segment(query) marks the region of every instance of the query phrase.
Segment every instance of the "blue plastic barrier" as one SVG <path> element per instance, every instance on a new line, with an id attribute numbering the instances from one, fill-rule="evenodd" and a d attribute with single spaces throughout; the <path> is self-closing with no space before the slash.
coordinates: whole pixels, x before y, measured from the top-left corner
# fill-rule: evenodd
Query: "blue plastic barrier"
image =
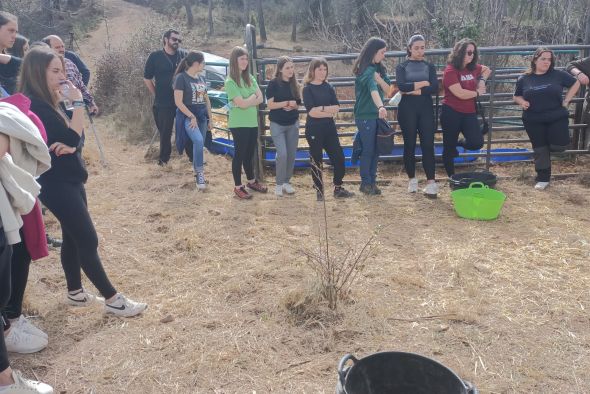
<path id="1" fill-rule="evenodd" d="M 234 154 L 233 141 L 225 138 L 213 138 L 212 149 L 211 149 L 213 153 L 222 154 L 227 154 L 233 157 Z M 305 168 L 310 166 L 309 159 L 309 150 L 298 150 L 296 154 L 296 159 L 305 159 L 305 161 L 296 161 L 295 166 L 297 168 Z M 353 164 L 351 162 L 352 148 L 347 147 L 342 149 L 345 156 L 345 163 L 346 167 L 357 167 L 359 163 Z M 265 151 L 265 160 L 274 166 L 276 151 Z M 466 163 L 475 161 L 478 157 L 458 157 L 453 160 L 457 163 Z M 399 156 L 403 155 L 403 147 L 399 146 L 395 146 L 391 154 Z M 461 147 L 457 148 L 460 153 L 478 153 L 481 151 L 467 151 Z M 435 146 L 435 154 L 442 154 L 442 146 Z M 329 158 L 325 152 L 323 156 L 325 162 L 329 163 Z M 416 149 L 417 156 L 422 154 L 421 150 L 418 146 Z"/>
<path id="2" fill-rule="evenodd" d="M 517 153 L 528 152 L 532 152 L 528 149 L 522 148 L 497 148 L 495 149 L 490 149 L 491 154 L 492 152 L 491 161 L 495 163 L 505 162 L 522 161 L 526 161 L 531 159 L 531 155 L 520 155 Z M 515 152 L 515 155 L 503 156 L 497 156 L 493 155 L 494 152 L 501 153 Z M 482 150 L 482 154 L 486 152 L 486 150 Z"/>

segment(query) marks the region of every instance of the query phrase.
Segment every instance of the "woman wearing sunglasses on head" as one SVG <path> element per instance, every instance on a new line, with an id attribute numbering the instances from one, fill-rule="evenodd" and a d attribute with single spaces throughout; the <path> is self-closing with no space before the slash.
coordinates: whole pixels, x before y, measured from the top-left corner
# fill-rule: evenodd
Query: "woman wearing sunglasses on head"
<path id="1" fill-rule="evenodd" d="M 445 69 L 443 77 L 444 95 L 440 120 L 443 133 L 443 162 L 448 176 L 454 175 L 454 158 L 458 156 L 457 145 L 469 150 L 477 150 L 483 146 L 483 137 L 477 117 L 476 108 L 476 97 L 486 92 L 485 83 L 491 72 L 488 67 L 478 64 L 478 52 L 476 43 L 468 38 L 464 38 L 455 44 L 448 58 L 448 64 Z M 459 141 L 458 137 L 461 132 L 464 136 L 464 140 Z"/>

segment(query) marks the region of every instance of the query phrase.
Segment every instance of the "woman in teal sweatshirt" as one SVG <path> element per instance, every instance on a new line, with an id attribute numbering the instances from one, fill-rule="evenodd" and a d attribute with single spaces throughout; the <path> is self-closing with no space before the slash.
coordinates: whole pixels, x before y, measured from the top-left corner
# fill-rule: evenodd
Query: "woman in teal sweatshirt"
<path id="1" fill-rule="evenodd" d="M 382 63 L 385 57 L 386 47 L 385 41 L 379 38 L 372 37 L 365 44 L 354 64 L 353 72 L 356 77 L 355 82 L 355 96 L 354 115 L 362 147 L 362 151 L 360 155 L 360 171 L 361 181 L 360 192 L 369 195 L 377 195 L 382 193 L 376 185 L 376 177 L 378 157 L 376 146 L 377 120 L 386 118 L 387 112 L 383 102 L 385 93 L 389 88 L 391 82 L 387 76 L 385 67 Z"/>

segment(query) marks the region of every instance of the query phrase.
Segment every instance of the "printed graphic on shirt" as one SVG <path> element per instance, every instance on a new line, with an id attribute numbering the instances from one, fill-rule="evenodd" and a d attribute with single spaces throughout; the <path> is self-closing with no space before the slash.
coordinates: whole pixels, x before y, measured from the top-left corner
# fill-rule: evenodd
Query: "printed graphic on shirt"
<path id="1" fill-rule="evenodd" d="M 461 75 L 461 81 L 470 81 L 475 79 L 473 75 L 474 74 L 467 74 L 465 75 Z"/>
<path id="2" fill-rule="evenodd" d="M 207 88 L 206 83 L 201 80 L 198 81 L 200 82 L 191 82 L 190 84 L 192 92 L 191 100 L 192 104 L 204 104 L 205 102 L 206 88 Z"/>
<path id="3" fill-rule="evenodd" d="M 534 86 L 530 86 L 529 89 L 532 90 L 543 90 L 551 86 L 550 84 L 542 84 L 544 85 Z"/>

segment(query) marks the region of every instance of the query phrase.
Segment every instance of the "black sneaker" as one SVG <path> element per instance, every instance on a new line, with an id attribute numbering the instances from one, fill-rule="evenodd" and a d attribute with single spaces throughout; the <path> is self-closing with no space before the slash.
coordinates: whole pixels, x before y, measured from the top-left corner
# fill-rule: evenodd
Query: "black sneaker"
<path id="1" fill-rule="evenodd" d="M 161 167 L 165 167 L 167 164 L 168 163 L 161 160 L 158 160 L 157 165 Z"/>
<path id="2" fill-rule="evenodd" d="M 373 185 L 362 183 L 361 184 L 359 188 L 360 192 L 361 192 L 366 195 L 374 195 L 376 194 L 372 186 Z"/>
<path id="3" fill-rule="evenodd" d="M 336 186 L 334 190 L 334 197 L 337 198 L 348 198 L 354 196 L 354 193 L 346 190 L 344 187 L 340 186 Z"/>
<path id="4" fill-rule="evenodd" d="M 381 191 L 377 186 L 376 184 L 372 184 L 371 187 L 373 189 L 373 193 L 376 195 L 381 195 Z"/>
<path id="5" fill-rule="evenodd" d="M 49 246 L 50 245 L 56 248 L 57 248 L 61 247 L 63 243 L 61 239 L 54 238 L 48 235 L 46 235 L 46 239 Z"/>

